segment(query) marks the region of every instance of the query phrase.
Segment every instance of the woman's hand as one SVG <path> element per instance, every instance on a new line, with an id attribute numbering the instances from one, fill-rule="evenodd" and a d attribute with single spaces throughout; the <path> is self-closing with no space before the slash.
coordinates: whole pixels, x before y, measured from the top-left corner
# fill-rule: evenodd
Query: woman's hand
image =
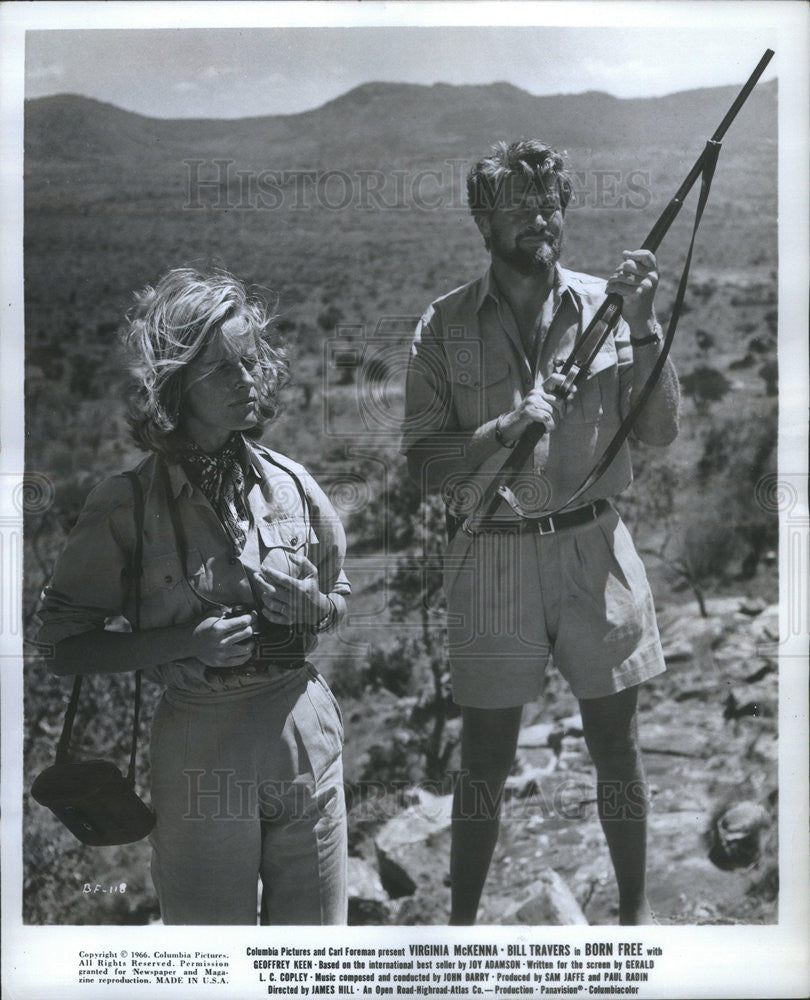
<path id="1" fill-rule="evenodd" d="M 248 614 L 232 618 L 206 617 L 194 627 L 191 639 L 191 654 L 210 667 L 234 667 L 245 663 L 253 653 L 253 616 Z"/>
<path id="2" fill-rule="evenodd" d="M 317 567 L 305 556 L 292 552 L 289 557 L 292 563 L 300 567 L 301 576 L 293 577 L 270 566 L 265 567 L 253 577 L 259 590 L 263 604 L 262 614 L 271 623 L 285 625 L 303 624 L 315 626 L 330 613 L 332 606 L 327 596 L 320 591 Z"/>

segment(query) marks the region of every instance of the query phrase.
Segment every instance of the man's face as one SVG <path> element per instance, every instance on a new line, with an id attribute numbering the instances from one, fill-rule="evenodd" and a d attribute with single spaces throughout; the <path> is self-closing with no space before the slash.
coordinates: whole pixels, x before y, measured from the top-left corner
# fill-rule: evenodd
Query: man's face
<path id="1" fill-rule="evenodd" d="M 523 275 L 549 271 L 559 259 L 563 243 L 563 211 L 556 184 L 552 183 L 546 190 L 539 184 L 521 179 L 503 186 L 494 209 L 488 215 L 479 219 L 479 228 L 488 240 L 490 253 Z"/>

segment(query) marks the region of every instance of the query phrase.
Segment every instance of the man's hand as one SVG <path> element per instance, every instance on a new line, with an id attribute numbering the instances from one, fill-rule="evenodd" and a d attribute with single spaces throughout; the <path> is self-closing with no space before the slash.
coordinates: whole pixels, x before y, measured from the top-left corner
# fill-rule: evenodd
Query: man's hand
<path id="1" fill-rule="evenodd" d="M 651 251 L 645 250 L 623 251 L 624 260 L 607 281 L 606 292 L 619 294 L 623 299 L 622 314 L 632 331 L 648 332 L 649 325 L 654 322 L 653 302 L 659 278 L 655 256 Z"/>
<path id="2" fill-rule="evenodd" d="M 500 436 L 509 444 L 517 440 L 532 423 L 538 422 L 544 424 L 547 432 L 553 431 L 559 424 L 565 413 L 570 410 L 573 398 L 576 393 L 576 386 L 571 389 L 566 400 L 562 399 L 553 391 L 564 382 L 564 376 L 560 374 L 552 374 L 544 382 L 542 386 L 535 386 L 525 396 L 515 410 L 503 415 L 500 419 Z"/>
<path id="3" fill-rule="evenodd" d="M 210 667 L 231 667 L 241 665 L 249 659 L 253 652 L 253 615 L 247 614 L 235 618 L 207 617 L 200 621 L 192 630 L 190 654 Z"/>
<path id="4" fill-rule="evenodd" d="M 254 574 L 253 578 L 261 594 L 263 605 L 262 615 L 272 623 L 286 625 L 300 624 L 317 625 L 330 613 L 332 607 L 327 596 L 320 592 L 317 567 L 303 555 L 292 553 L 289 557 L 293 564 L 299 566 L 302 573 L 301 577 L 293 577 L 272 567 L 264 567 L 260 574 Z"/>

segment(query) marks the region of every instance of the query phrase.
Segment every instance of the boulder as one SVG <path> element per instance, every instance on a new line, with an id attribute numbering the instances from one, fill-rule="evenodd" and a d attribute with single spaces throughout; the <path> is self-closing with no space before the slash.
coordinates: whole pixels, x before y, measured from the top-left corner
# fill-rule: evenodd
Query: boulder
<path id="1" fill-rule="evenodd" d="M 529 885 L 517 891 L 515 900 L 511 906 L 504 914 L 501 923 L 508 924 L 539 925 L 554 926 L 587 925 L 588 923 L 573 893 L 567 883 L 554 869 L 546 868 L 541 870 L 537 879 Z"/>
<path id="2" fill-rule="evenodd" d="M 449 849 L 452 803 L 452 796 L 436 796 L 422 789 L 417 789 L 418 801 L 387 822 L 378 833 L 375 842 L 381 884 L 392 899 L 413 894 L 419 886 L 443 883 L 449 869 Z"/>
<path id="3" fill-rule="evenodd" d="M 391 915 L 388 897 L 384 890 L 378 873 L 375 868 L 362 859 L 351 855 L 348 859 L 347 885 L 348 893 L 348 921 L 349 925 L 389 924 Z"/>
<path id="4" fill-rule="evenodd" d="M 708 857 L 720 870 L 731 870 L 750 867 L 757 861 L 760 855 L 760 833 L 770 825 L 769 816 L 765 809 L 757 803 L 750 801 L 740 801 L 725 807 L 714 816 L 707 835 Z"/>
<path id="5" fill-rule="evenodd" d="M 688 660 L 717 647 L 731 627 L 727 617 L 730 612 L 723 614 L 711 614 L 706 618 L 701 618 L 698 612 L 690 605 L 678 615 L 669 616 L 662 621 L 659 617 L 659 626 L 665 660 L 670 663 Z"/>

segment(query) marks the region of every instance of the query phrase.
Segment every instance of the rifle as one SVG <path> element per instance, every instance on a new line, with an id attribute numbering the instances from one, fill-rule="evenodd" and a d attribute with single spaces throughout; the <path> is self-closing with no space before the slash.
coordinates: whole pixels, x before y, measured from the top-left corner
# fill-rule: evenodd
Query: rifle
<path id="1" fill-rule="evenodd" d="M 594 468 L 566 502 L 565 507 L 579 497 L 601 476 L 626 439 L 638 414 L 646 402 L 663 368 L 671 346 L 685 290 L 696 233 L 705 205 L 723 137 L 755 86 L 774 54 L 773 50 L 768 49 L 739 93 L 692 168 L 646 237 L 640 248 L 655 252 L 678 214 L 686 197 L 698 178 L 702 178 L 701 192 L 685 266 L 683 271 L 664 342 L 655 366 L 624 421 Z M 614 292 L 607 296 L 580 337 L 560 370 L 564 381 L 553 391 L 562 401 L 566 400 L 575 386 L 587 376 L 589 367 L 621 318 L 622 297 Z M 511 495 L 510 486 L 546 432 L 545 424 L 537 421 L 524 431 L 508 458 L 487 486 L 475 508 L 462 524 L 465 533 L 472 534 L 481 529 L 494 514 L 503 498 Z M 549 517 L 558 512 L 558 508 L 543 517 Z"/>

